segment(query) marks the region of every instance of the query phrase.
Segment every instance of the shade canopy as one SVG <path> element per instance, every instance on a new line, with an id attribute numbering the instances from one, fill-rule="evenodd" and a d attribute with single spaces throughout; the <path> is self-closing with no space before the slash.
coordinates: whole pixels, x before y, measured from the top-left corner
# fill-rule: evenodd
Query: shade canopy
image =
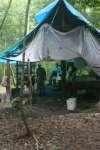
<path id="1" fill-rule="evenodd" d="M 35 62 L 43 60 L 68 60 L 80 57 L 84 60 L 85 60 L 88 65 L 99 75 L 100 75 L 100 43 L 93 35 L 89 30 L 89 29 L 83 26 L 80 26 L 68 32 L 61 32 L 55 29 L 51 26 L 48 24 L 43 24 L 38 31 L 36 35 L 32 40 L 26 47 L 25 56 L 25 61 Z M 11 60 L 22 61 L 22 54 L 20 54 L 20 55 L 14 58 L 15 57 L 10 57 Z"/>
<path id="2" fill-rule="evenodd" d="M 85 25 L 91 28 L 93 28 L 93 24 L 89 21 L 76 9 L 66 0 L 54 0 L 53 2 L 46 7 L 44 8 L 36 14 L 34 18 L 35 18 L 36 22 L 39 24 L 46 22 L 50 24 L 56 29 L 60 31 L 67 31 L 73 28 L 77 28 L 76 27 L 84 24 Z M 100 34 L 100 30 L 98 29 L 94 29 L 93 33 L 94 31 L 95 33 Z"/>
<path id="3" fill-rule="evenodd" d="M 34 40 L 39 32 L 41 27 L 45 24 L 47 23 L 48 24 L 54 29 L 63 33 L 64 32 L 68 32 L 72 30 L 81 26 L 84 26 L 90 30 L 96 38 L 100 38 L 100 32 L 98 29 L 94 28 L 91 22 L 90 22 L 78 11 L 69 3 L 65 0 L 54 0 L 53 2 L 39 12 L 35 15 L 35 20 L 36 20 L 38 24 L 36 28 L 22 39 L 18 41 L 14 44 L 8 48 L 0 52 L 0 58 L 3 59 L 14 58 L 17 62 L 18 55 L 20 59 L 18 61 L 22 61 L 22 55 L 23 49 L 28 49 L 24 47 L 29 47 L 29 46 Z M 38 60 L 35 59 L 35 61 L 33 58 L 33 62 Z M 36 50 L 38 54 L 38 49 L 36 49 Z M 32 46 L 31 48 L 33 49 Z"/>

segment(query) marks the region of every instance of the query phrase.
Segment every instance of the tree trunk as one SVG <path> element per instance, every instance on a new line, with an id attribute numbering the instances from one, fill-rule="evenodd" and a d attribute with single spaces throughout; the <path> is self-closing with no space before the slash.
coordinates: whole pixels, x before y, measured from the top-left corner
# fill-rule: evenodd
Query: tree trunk
<path id="1" fill-rule="evenodd" d="M 24 81 L 24 70 L 25 56 L 25 42 L 24 40 L 23 47 L 22 60 L 22 74 L 21 87 L 21 97 L 23 97 L 23 93 Z M 27 34 L 28 26 L 29 10 L 31 1 L 32 0 L 28 0 L 26 9 L 25 20 L 25 25 L 24 36 Z"/>
<path id="2" fill-rule="evenodd" d="M 24 112 L 22 107 L 24 106 L 20 106 L 20 112 L 22 120 L 26 130 L 26 135 L 29 137 L 32 135 L 29 127 L 27 122 L 26 117 L 24 113 Z"/>
<path id="3" fill-rule="evenodd" d="M 32 108 L 32 90 L 33 92 L 32 87 L 32 82 L 31 69 L 31 63 L 32 62 L 28 61 L 28 71 L 29 83 L 29 93 L 30 91 L 29 95 L 30 105 Z"/>
<path id="4" fill-rule="evenodd" d="M 0 26 L 0 32 L 6 19 L 10 8 L 12 3 L 12 0 L 10 0 L 6 11 L 3 19 Z"/>
<path id="5" fill-rule="evenodd" d="M 24 70 L 25 56 L 25 42 L 24 40 L 23 47 L 22 60 L 23 60 L 22 63 L 22 72 L 21 79 L 22 77 L 21 82 L 21 88 L 20 92 L 21 102 L 21 104 L 23 100 L 23 96 L 24 82 Z M 28 0 L 27 3 L 26 9 L 25 20 L 25 25 L 24 36 L 27 34 L 28 26 L 29 10 L 31 1 L 32 0 Z M 29 128 L 28 125 L 26 118 L 24 115 L 23 109 L 21 106 L 21 109 L 20 109 L 23 122 L 26 129 L 27 134 L 29 137 L 31 133 Z"/>
<path id="6" fill-rule="evenodd" d="M 31 1 L 32 0 L 28 0 L 26 9 L 25 20 L 25 26 L 24 35 L 26 35 L 28 31 L 29 19 L 29 12 Z"/>

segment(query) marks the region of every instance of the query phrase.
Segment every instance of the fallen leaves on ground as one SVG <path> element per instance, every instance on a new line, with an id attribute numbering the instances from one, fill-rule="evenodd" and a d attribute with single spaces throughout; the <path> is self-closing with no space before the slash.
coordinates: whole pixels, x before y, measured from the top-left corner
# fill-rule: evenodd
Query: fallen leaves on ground
<path id="1" fill-rule="evenodd" d="M 30 116 L 27 117 L 29 125 L 33 135 L 33 137 L 28 138 L 24 136 L 25 132 L 25 129 L 22 122 L 20 117 L 19 114 L 15 115 L 11 109 L 6 109 L 0 110 L 0 150 L 52 150 L 99 150 L 100 148 L 100 114 L 98 113 L 69 113 L 65 112 L 61 114 L 50 111 L 50 112 L 46 110 L 43 108 L 39 108 L 38 106 L 34 106 L 33 109 L 32 113 L 32 117 Z"/>

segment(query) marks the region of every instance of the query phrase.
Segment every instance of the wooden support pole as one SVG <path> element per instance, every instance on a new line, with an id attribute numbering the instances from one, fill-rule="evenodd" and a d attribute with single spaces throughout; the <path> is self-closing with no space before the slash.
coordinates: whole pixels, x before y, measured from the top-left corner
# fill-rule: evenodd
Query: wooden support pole
<path id="1" fill-rule="evenodd" d="M 28 71 L 29 83 L 29 97 L 31 107 L 32 105 L 32 90 L 33 92 L 32 87 L 32 82 L 31 69 L 31 64 L 29 60 L 28 61 Z"/>
<path id="2" fill-rule="evenodd" d="M 22 60 L 22 71 L 21 80 L 21 84 L 20 97 L 23 98 L 23 94 L 24 84 L 24 67 L 25 61 L 25 57 L 26 43 L 25 45 L 26 41 L 26 38 L 23 42 L 23 47 Z M 29 17 L 29 10 L 31 2 L 31 0 L 28 0 L 27 3 L 25 15 L 25 26 L 24 35 L 25 37 L 28 31 L 28 25 L 29 21 L 28 23 Z"/>
<path id="3" fill-rule="evenodd" d="M 19 86 L 18 75 L 18 62 L 16 62 L 16 86 L 17 90 Z"/>
<path id="4" fill-rule="evenodd" d="M 10 66 L 11 74 L 14 86 L 16 86 L 15 78 L 13 70 L 11 66 L 10 64 Z"/>
<path id="5" fill-rule="evenodd" d="M 7 81 L 6 91 L 7 95 L 7 101 L 10 101 L 11 92 L 10 85 L 10 64 L 8 60 L 7 61 L 7 66 L 6 64 L 7 68 L 6 69 Z"/>

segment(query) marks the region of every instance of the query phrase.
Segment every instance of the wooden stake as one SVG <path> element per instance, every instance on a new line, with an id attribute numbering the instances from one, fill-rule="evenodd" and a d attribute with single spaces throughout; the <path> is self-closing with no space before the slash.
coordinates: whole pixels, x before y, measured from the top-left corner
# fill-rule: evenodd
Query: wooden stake
<path id="1" fill-rule="evenodd" d="M 18 62 L 16 62 L 16 86 L 17 90 L 19 86 L 18 77 Z"/>
<path id="2" fill-rule="evenodd" d="M 32 106 L 32 82 L 31 69 L 31 64 L 29 60 L 28 61 L 28 71 L 29 83 L 29 94 L 30 106 Z"/>
<path id="3" fill-rule="evenodd" d="M 10 87 L 10 64 L 8 59 L 7 61 L 7 66 L 6 70 L 7 80 L 6 93 L 7 91 L 7 99 L 10 101 L 11 92 Z"/>
<path id="4" fill-rule="evenodd" d="M 14 73 L 12 68 L 10 64 L 10 67 L 12 78 L 14 86 L 16 85 Z"/>

